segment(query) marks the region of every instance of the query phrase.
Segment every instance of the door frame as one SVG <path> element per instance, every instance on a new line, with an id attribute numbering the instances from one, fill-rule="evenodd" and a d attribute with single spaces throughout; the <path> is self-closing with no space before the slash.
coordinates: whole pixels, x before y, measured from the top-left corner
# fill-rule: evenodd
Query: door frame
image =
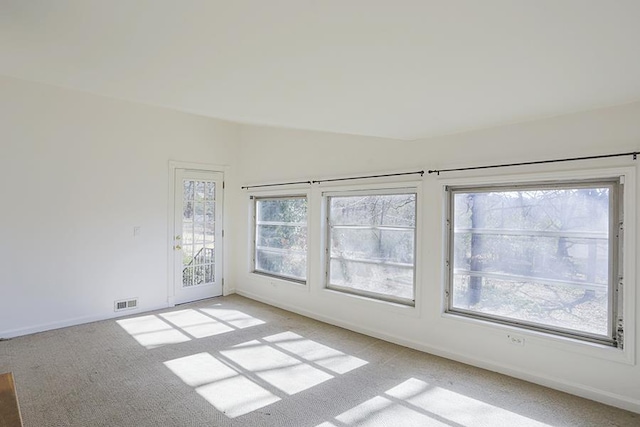
<path id="1" fill-rule="evenodd" d="M 222 294 L 227 295 L 224 281 L 225 269 L 225 258 L 226 248 L 224 236 L 224 222 L 226 215 L 226 210 L 224 200 L 224 181 L 227 175 L 229 166 L 225 165 L 206 164 L 191 162 L 174 161 L 172 159 L 169 163 L 168 180 L 167 243 L 167 302 L 169 306 L 176 306 L 174 282 L 175 274 L 174 249 L 174 235 L 173 235 L 176 217 L 175 210 L 175 186 L 176 170 L 183 169 L 193 171 L 222 173 L 223 179 L 223 207 L 221 225 L 223 232 L 222 249 L 220 263 Z"/>

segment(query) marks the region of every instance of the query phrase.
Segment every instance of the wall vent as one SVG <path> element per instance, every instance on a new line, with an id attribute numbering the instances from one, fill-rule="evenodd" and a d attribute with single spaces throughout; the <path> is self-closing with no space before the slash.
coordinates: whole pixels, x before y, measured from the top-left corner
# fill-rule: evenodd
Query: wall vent
<path id="1" fill-rule="evenodd" d="M 138 304 L 138 300 L 137 298 L 133 298 L 133 299 L 122 300 L 114 302 L 114 311 L 130 310 L 133 309 L 137 308 Z"/>

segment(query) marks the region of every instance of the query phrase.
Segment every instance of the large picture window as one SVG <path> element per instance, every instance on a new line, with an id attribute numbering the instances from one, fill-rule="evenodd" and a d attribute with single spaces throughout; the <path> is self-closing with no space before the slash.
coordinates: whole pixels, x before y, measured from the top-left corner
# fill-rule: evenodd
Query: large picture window
<path id="1" fill-rule="evenodd" d="M 414 306 L 415 278 L 416 206 L 417 194 L 415 190 L 391 190 L 389 191 L 327 194 L 327 288 Z"/>
<path id="2" fill-rule="evenodd" d="M 301 282 L 305 282 L 307 274 L 307 198 L 303 196 L 292 196 L 288 197 L 254 197 L 254 254 L 253 271 L 259 273 Z"/>
<path id="3" fill-rule="evenodd" d="M 618 305 L 619 235 L 621 231 L 621 185 L 618 179 L 607 180 L 529 184 L 513 186 L 469 187 L 448 187 L 449 209 L 449 276 L 447 298 L 448 312 L 525 327 L 611 345 L 619 345 L 619 320 Z"/>

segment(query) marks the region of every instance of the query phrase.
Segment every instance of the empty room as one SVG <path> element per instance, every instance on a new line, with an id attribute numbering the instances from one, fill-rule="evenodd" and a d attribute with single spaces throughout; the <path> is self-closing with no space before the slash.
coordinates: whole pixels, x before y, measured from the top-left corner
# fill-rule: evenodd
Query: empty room
<path id="1" fill-rule="evenodd" d="M 640 2 L 633 0 L 396 0 L 0 0 L 0 426 L 287 426 L 298 427 L 411 426 L 475 427 L 640 426 L 638 251 L 640 123 Z"/>

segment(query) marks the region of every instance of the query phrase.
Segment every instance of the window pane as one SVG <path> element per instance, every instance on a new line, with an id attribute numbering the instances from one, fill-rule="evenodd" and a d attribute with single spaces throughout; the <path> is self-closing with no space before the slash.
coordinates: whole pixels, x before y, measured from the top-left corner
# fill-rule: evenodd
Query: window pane
<path id="1" fill-rule="evenodd" d="M 338 258 L 336 259 L 331 259 L 330 268 L 331 275 L 330 279 L 330 283 L 334 285 L 351 288 L 356 290 L 397 297 L 398 298 L 413 299 L 413 287 L 414 283 L 413 268 L 402 268 L 394 266 L 373 264 L 347 260 Z"/>
<path id="2" fill-rule="evenodd" d="M 296 253 L 276 252 L 258 249 L 256 252 L 256 270 L 275 274 L 280 276 L 305 280 L 307 268 L 306 263 L 306 253 Z"/>
<path id="3" fill-rule="evenodd" d="M 414 260 L 414 229 L 390 229 L 352 228 L 332 227 L 332 242 L 331 257 L 343 257 L 351 259 L 362 259 L 405 264 L 412 268 Z"/>
<path id="4" fill-rule="evenodd" d="M 301 280 L 306 280 L 307 221 L 307 200 L 303 197 L 293 197 L 289 198 L 274 198 L 256 199 L 255 206 L 256 211 L 255 240 L 254 252 L 255 256 L 254 271 Z"/>
<path id="5" fill-rule="evenodd" d="M 258 199 L 257 204 L 257 216 L 258 222 L 268 221 L 273 222 L 298 223 L 306 224 L 307 218 L 307 202 L 306 198 L 296 198 L 288 199 Z"/>
<path id="6" fill-rule="evenodd" d="M 331 197 L 330 202 L 331 218 L 332 224 L 355 225 L 407 226 L 408 227 L 415 227 L 415 194 L 401 194 L 397 195 L 370 195 L 342 197 Z"/>
<path id="7" fill-rule="evenodd" d="M 580 187 L 546 188 L 481 192 L 454 192 L 453 270 L 451 307 L 473 312 L 544 326 L 573 330 L 584 333 L 606 336 L 610 334 L 609 291 L 609 243 L 611 186 L 596 186 L 589 188 Z"/>
<path id="8" fill-rule="evenodd" d="M 374 194 L 351 196 L 333 196 L 328 198 L 329 214 L 329 287 L 339 290 L 360 293 L 375 297 L 413 301 L 414 297 L 416 193 L 407 194 Z"/>
<path id="9" fill-rule="evenodd" d="M 278 248 L 280 249 L 291 250 L 306 251 L 307 228 L 303 227 L 282 225 L 258 225 L 256 238 L 258 247 Z"/>

